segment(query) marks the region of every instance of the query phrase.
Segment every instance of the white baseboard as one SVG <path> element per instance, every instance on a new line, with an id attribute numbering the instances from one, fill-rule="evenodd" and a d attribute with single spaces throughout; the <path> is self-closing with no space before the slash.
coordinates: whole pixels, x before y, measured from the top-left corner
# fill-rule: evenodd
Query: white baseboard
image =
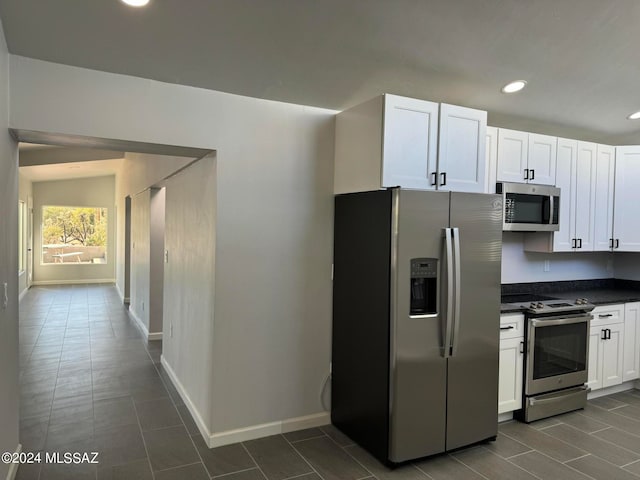
<path id="1" fill-rule="evenodd" d="M 291 418 L 274 422 L 246 427 L 238 429 L 215 433 L 210 437 L 208 442 L 209 448 L 217 447 L 264 437 L 279 434 L 316 427 L 323 426 L 331 423 L 329 412 L 323 412 L 306 416 Z"/>
<path id="2" fill-rule="evenodd" d="M 14 480 L 16 477 L 20 464 L 18 463 L 10 463 L 7 475 L 6 480 Z M 18 445 L 15 452 L 16 454 L 20 454 L 22 451 L 22 446 L 23 445 L 19 444 Z"/>
<path id="3" fill-rule="evenodd" d="M 162 340 L 163 332 L 149 332 L 148 329 L 144 323 L 138 316 L 135 311 L 131 307 L 129 304 L 129 314 L 134 320 L 137 326 L 144 336 L 148 341 Z"/>
<path id="4" fill-rule="evenodd" d="M 161 361 L 179 394 L 192 415 L 199 430 L 209 448 L 213 448 L 217 447 L 264 437 L 272 435 L 279 434 L 326 425 L 330 423 L 330 413 L 325 412 L 299 417 L 286 419 L 279 421 L 215 433 L 211 433 L 203 421 L 197 409 L 165 358 L 161 355 Z"/>
<path id="5" fill-rule="evenodd" d="M 29 291 L 29 287 L 26 287 L 19 295 L 19 302 L 21 302 L 24 297 L 28 292 Z"/>
<path id="6" fill-rule="evenodd" d="M 90 284 L 115 284 L 115 279 L 79 279 L 75 280 L 45 280 L 33 281 L 32 285 L 63 285 Z"/>
<path id="7" fill-rule="evenodd" d="M 207 443 L 212 434 L 209 431 L 198 410 L 189 396 L 186 390 L 177 377 L 175 373 L 163 355 L 161 355 L 161 362 L 172 382 L 193 418 L 202 436 Z"/>
<path id="8" fill-rule="evenodd" d="M 622 392 L 634 389 L 637 381 L 629 381 L 624 383 L 610 387 L 604 388 L 589 392 L 587 397 L 589 400 L 604 396 Z"/>

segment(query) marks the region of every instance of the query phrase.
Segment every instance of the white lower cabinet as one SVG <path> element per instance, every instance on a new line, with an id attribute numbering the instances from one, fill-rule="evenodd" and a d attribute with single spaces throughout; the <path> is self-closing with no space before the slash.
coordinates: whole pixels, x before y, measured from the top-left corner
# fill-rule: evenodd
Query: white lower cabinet
<path id="1" fill-rule="evenodd" d="M 624 333 L 623 376 L 622 380 L 624 382 L 640 378 L 640 327 L 638 323 L 640 320 L 640 302 L 634 302 L 625 304 L 624 315 Z"/>
<path id="2" fill-rule="evenodd" d="M 625 356 L 625 305 L 610 305 L 599 307 L 593 310 L 593 319 L 591 325 L 589 339 L 588 377 L 587 386 L 594 390 L 622 384 L 625 370 L 624 364 Z M 635 353 L 628 349 L 626 353 L 635 357 Z M 634 368 L 629 364 L 629 369 Z"/>
<path id="3" fill-rule="evenodd" d="M 523 371 L 524 353 L 524 316 L 520 314 L 506 314 L 501 316 L 500 323 L 501 330 L 500 335 L 499 378 L 498 403 L 498 414 L 504 413 L 520 409 L 522 405 Z"/>

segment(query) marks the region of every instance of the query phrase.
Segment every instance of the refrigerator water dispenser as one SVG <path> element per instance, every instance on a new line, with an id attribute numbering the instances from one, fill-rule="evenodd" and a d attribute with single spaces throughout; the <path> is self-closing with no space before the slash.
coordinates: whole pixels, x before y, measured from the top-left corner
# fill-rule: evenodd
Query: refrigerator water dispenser
<path id="1" fill-rule="evenodd" d="M 434 258 L 413 258 L 411 262 L 410 295 L 410 316 L 437 314 L 437 264 L 438 260 Z"/>

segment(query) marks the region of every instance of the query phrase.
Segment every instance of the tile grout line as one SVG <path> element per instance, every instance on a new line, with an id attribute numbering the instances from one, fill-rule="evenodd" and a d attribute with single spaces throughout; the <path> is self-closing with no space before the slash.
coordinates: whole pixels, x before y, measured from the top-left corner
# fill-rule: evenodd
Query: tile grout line
<path id="1" fill-rule="evenodd" d="M 150 459 L 148 448 L 145 440 L 140 421 L 136 405 L 132 397 L 132 402 L 139 430 L 145 450 L 147 460 L 151 472 L 152 480 L 155 480 L 155 473 L 152 466 Z"/>
<path id="2" fill-rule="evenodd" d="M 534 452 L 537 450 L 531 449 L 530 450 L 523 452 L 507 457 L 501 457 L 507 460 L 509 460 L 513 458 L 516 458 L 520 456 L 528 454 L 532 452 Z"/>
<path id="3" fill-rule="evenodd" d="M 590 453 L 585 453 L 587 454 L 578 457 L 567 460 L 563 462 L 560 463 L 565 464 L 572 462 L 591 455 Z"/>
<path id="4" fill-rule="evenodd" d="M 259 470 L 257 466 L 256 466 L 249 468 L 223 474 L 219 475 L 212 476 L 209 478 L 213 479 L 216 479 L 223 478 L 228 476 L 237 474 L 254 470 Z M 289 480 L 292 478 L 296 478 L 294 477 L 290 477 L 281 480 Z M 304 474 L 302 475 L 306 475 L 308 474 Z"/>
<path id="5" fill-rule="evenodd" d="M 244 442 L 239 442 L 242 447 L 246 452 L 249 456 L 256 466 L 256 467 L 260 472 L 264 478 L 264 479 L 269 480 L 270 480 L 266 475 L 258 463 L 253 456 L 249 451 Z"/>
<path id="6" fill-rule="evenodd" d="M 469 465 L 468 465 L 454 455 L 450 454 L 447 454 L 449 458 L 450 458 L 464 466 L 466 468 L 467 468 L 483 478 L 488 480 L 492 480 L 491 479 L 478 471 Z"/>

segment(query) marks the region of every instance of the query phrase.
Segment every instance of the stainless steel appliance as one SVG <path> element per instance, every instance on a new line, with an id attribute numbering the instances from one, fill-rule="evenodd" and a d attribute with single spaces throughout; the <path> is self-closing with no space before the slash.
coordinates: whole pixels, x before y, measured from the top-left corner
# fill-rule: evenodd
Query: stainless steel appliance
<path id="1" fill-rule="evenodd" d="M 560 189 L 552 186 L 514 183 L 496 183 L 496 192 L 503 195 L 504 207 L 503 230 L 508 231 L 559 231 L 559 215 Z"/>
<path id="2" fill-rule="evenodd" d="M 339 195 L 335 199 L 332 379 L 332 423 L 383 462 L 397 463 L 450 450 L 495 437 L 497 433 L 497 384 L 498 380 L 502 198 L 496 195 L 394 189 Z"/>
<path id="3" fill-rule="evenodd" d="M 586 405 L 588 389 L 585 385 L 587 378 L 589 331 L 592 310 L 595 306 L 584 299 L 578 299 L 574 301 L 555 299 L 557 300 L 534 301 L 526 305 L 525 362 L 523 397 L 523 408 L 514 414 L 517 419 L 528 422 L 582 408 Z"/>

